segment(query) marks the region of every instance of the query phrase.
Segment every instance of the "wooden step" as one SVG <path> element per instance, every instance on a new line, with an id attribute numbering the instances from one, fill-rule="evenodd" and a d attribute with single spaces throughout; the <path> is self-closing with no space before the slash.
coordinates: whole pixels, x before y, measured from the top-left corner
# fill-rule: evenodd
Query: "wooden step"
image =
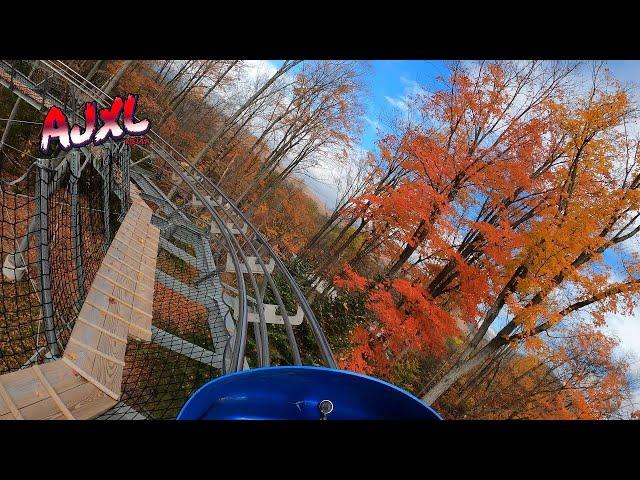
<path id="1" fill-rule="evenodd" d="M 62 360 L 41 364 L 0 376 L 0 381 L 5 394 L 0 402 L 0 419 L 22 419 L 31 420 L 54 419 L 87 419 L 94 418 L 112 408 L 117 402 L 103 392 L 92 383 L 81 376 Z"/>

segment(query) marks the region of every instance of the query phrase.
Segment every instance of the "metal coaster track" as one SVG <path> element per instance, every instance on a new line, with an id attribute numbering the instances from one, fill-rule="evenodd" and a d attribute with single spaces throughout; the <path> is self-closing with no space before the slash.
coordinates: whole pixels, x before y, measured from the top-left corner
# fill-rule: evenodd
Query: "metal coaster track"
<path id="1" fill-rule="evenodd" d="M 263 275 L 278 305 L 287 334 L 294 364 L 298 365 L 302 363 L 298 346 L 293 332 L 292 325 L 273 277 L 259 250 L 264 249 L 288 285 L 310 326 L 325 365 L 332 368 L 337 367 L 327 340 L 311 308 L 296 281 L 265 238 L 228 196 L 189 160 L 152 129 L 147 135 L 150 142 L 147 146 L 151 154 L 146 157 L 156 156 L 164 161 L 190 190 L 192 194 L 216 223 L 231 260 L 237 281 L 238 308 L 230 362 L 222 361 L 223 370 L 238 371 L 243 369 L 247 338 L 248 322 L 248 296 L 244 273 L 248 275 L 252 289 L 256 293 L 254 301 L 259 319 L 259 331 L 256 335 L 259 366 L 270 366 L 270 356 L 264 306 L 255 277 L 243 247 L 249 247 L 249 258 L 254 258 L 260 268 L 255 272 Z M 6 61 L 0 61 L 0 83 L 12 90 L 31 105 L 41 111 L 53 104 L 66 108 L 65 104 L 51 95 L 48 91 L 18 71 Z M 50 79 L 59 79 L 75 89 L 79 100 L 95 100 L 100 106 L 106 107 L 113 98 L 61 61 L 40 60 L 38 64 L 51 73 Z M 137 147 L 149 153 L 146 149 L 138 145 Z M 242 243 L 235 236 L 240 235 Z"/>

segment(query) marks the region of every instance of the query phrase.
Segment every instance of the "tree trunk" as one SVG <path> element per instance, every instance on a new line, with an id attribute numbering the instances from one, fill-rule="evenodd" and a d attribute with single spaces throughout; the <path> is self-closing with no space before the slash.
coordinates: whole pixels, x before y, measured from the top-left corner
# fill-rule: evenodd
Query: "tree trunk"
<path id="1" fill-rule="evenodd" d="M 496 337 L 490 342 L 475 355 L 460 364 L 455 365 L 437 382 L 429 389 L 422 399 L 427 405 L 431 405 L 457 381 L 462 377 L 481 365 L 502 346 L 502 340 Z"/>
<path id="2" fill-rule="evenodd" d="M 389 278 L 395 277 L 402 267 L 404 265 L 424 239 L 426 237 L 427 231 L 425 227 L 425 220 L 422 220 L 416 229 L 413 236 L 413 245 L 407 244 L 397 260 L 388 271 L 387 276 Z"/>
<path id="3" fill-rule="evenodd" d="M 457 363 L 437 382 L 430 388 L 422 398 L 427 405 L 431 405 L 457 381 L 465 375 L 484 363 L 488 359 L 508 343 L 509 336 L 517 327 L 516 319 L 512 319 L 499 331 L 495 337 L 476 353 L 473 355 L 468 355 Z"/>
<path id="4" fill-rule="evenodd" d="M 333 229 L 335 221 L 339 218 L 342 209 L 336 209 L 331 215 L 325 222 L 322 226 L 316 233 L 308 242 L 302 249 L 297 256 L 303 257 L 309 251 L 327 234 Z"/>
<path id="5" fill-rule="evenodd" d="M 89 82 L 95 75 L 104 62 L 104 60 L 97 60 L 85 78 Z"/>
<path id="6" fill-rule="evenodd" d="M 314 271 L 315 274 L 319 276 L 324 273 L 337 262 L 342 254 L 351 244 L 357 237 L 361 232 L 366 225 L 367 225 L 368 221 L 363 219 L 358 227 L 352 233 L 340 246 L 337 250 L 333 251 L 329 257 L 319 268 Z"/>
<path id="7" fill-rule="evenodd" d="M 133 62 L 132 60 L 125 60 L 118 70 L 113 76 L 101 89 L 104 93 L 108 95 L 113 90 L 120 80 L 124 75 L 126 71 Z"/>

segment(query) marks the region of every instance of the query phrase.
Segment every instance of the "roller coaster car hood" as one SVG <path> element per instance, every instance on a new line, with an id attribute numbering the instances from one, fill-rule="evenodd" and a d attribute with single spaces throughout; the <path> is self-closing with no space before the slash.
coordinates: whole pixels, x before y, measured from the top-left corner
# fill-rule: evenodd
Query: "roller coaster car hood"
<path id="1" fill-rule="evenodd" d="M 326 420 L 441 420 L 440 415 L 411 394 L 391 384 L 378 379 L 347 371 L 319 367 L 297 366 L 284 366 L 253 369 L 226 375 L 210 381 L 193 394 L 183 407 L 177 418 L 181 420 Z"/>

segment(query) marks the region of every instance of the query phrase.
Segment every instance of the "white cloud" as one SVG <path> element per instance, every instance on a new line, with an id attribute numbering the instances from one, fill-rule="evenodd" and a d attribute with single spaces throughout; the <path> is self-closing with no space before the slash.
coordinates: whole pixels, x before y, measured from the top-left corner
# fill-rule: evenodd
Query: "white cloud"
<path id="1" fill-rule="evenodd" d="M 386 101 L 392 106 L 401 110 L 404 112 L 408 111 L 409 106 L 408 108 L 407 98 L 404 96 L 398 97 L 396 98 L 388 96 L 385 96 Z"/>
<path id="2" fill-rule="evenodd" d="M 401 83 L 405 86 L 404 91 L 404 96 L 409 97 L 421 95 L 428 95 L 428 93 L 417 81 L 409 79 L 401 75 L 400 79 Z"/>
<path id="3" fill-rule="evenodd" d="M 366 156 L 367 151 L 358 146 L 354 145 L 347 149 L 347 156 L 346 158 L 334 151 L 332 155 L 324 155 L 317 159 L 316 163 L 304 169 L 304 172 L 298 172 L 297 176 L 303 180 L 320 198 L 328 209 L 332 210 L 335 206 L 338 199 L 341 196 L 352 187 L 358 172 L 362 172 L 361 160 Z"/>
<path id="4" fill-rule="evenodd" d="M 250 88 L 258 84 L 262 84 L 268 78 L 274 75 L 278 69 L 273 63 L 265 60 L 247 60 L 243 62 L 242 69 L 244 79 Z"/>
<path id="5" fill-rule="evenodd" d="M 368 125 L 377 130 L 382 128 L 382 126 L 380 122 L 376 120 L 372 120 L 369 116 L 365 115 L 363 115 L 363 118 Z"/>
<path id="6" fill-rule="evenodd" d="M 220 97 L 228 104 L 227 108 L 231 111 L 236 107 L 242 104 L 247 99 L 278 70 L 276 66 L 270 62 L 265 60 L 244 60 L 236 70 L 237 80 L 224 88 L 217 88 L 213 93 Z"/>
<path id="7" fill-rule="evenodd" d="M 386 102 L 395 109 L 399 110 L 404 115 L 400 122 L 409 122 L 418 121 L 418 108 L 415 108 L 418 104 L 423 102 L 431 94 L 416 81 L 400 75 L 399 81 L 403 88 L 402 94 L 394 97 L 390 96 L 384 96 Z M 416 98 L 420 98 L 417 104 L 416 102 Z"/>
<path id="8" fill-rule="evenodd" d="M 631 315 L 613 314 L 607 315 L 607 325 L 602 329 L 607 333 L 617 338 L 621 342 L 614 353 L 619 356 L 628 358 L 630 362 L 630 368 L 629 375 L 632 385 L 635 389 L 633 393 L 633 409 L 640 409 L 640 312 L 635 311 Z"/>
<path id="9" fill-rule="evenodd" d="M 640 355 L 640 312 L 635 311 L 631 315 L 615 314 L 609 314 L 607 317 L 607 325 L 604 330 L 608 333 L 613 335 L 620 340 L 620 346 L 617 348 L 620 354 L 628 353 L 635 354 L 636 356 Z M 640 365 L 638 365 L 635 373 L 640 374 Z"/>

